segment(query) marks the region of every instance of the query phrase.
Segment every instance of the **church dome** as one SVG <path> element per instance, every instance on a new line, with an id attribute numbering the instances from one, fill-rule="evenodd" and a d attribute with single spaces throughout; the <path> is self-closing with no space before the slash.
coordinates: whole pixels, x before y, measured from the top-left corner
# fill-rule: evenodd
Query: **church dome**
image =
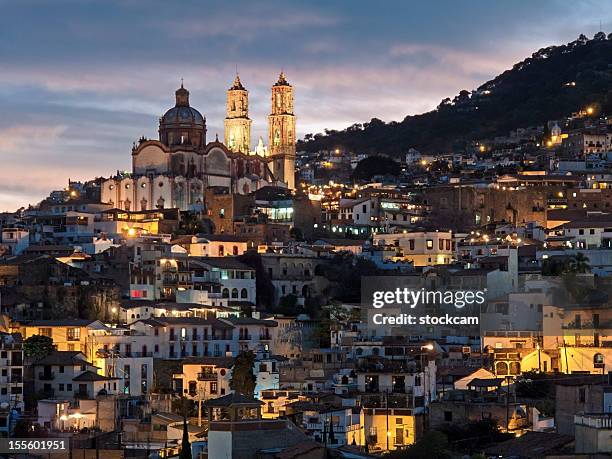
<path id="1" fill-rule="evenodd" d="M 184 125 L 195 124 L 203 126 L 205 125 L 205 118 L 199 111 L 189 105 L 189 91 L 183 87 L 183 83 L 181 83 L 181 87 L 175 91 L 176 101 L 175 106 L 169 109 L 161 118 L 161 123 L 167 125 Z"/>
<path id="2" fill-rule="evenodd" d="M 181 145 L 190 146 L 201 148 L 205 145 L 206 123 L 205 117 L 197 110 L 189 105 L 189 91 L 183 87 L 181 82 L 181 87 L 175 92 L 176 100 L 175 106 L 169 109 L 160 119 L 159 131 L 160 135 L 160 141 L 169 146 Z"/>
<path id="3" fill-rule="evenodd" d="M 167 126 L 174 125 L 185 125 L 189 126 L 194 125 L 205 126 L 205 120 L 203 116 L 199 111 L 192 107 L 176 106 L 171 108 L 162 116 L 161 123 Z"/>

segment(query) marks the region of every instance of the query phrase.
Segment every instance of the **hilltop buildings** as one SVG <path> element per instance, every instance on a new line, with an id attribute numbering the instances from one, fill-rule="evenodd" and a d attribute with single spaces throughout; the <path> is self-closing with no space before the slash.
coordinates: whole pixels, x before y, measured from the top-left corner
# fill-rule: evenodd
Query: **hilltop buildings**
<path id="1" fill-rule="evenodd" d="M 282 72 L 272 88 L 272 106 L 269 118 L 269 147 L 262 156 L 258 154 L 250 155 L 250 137 L 251 121 L 248 115 L 248 91 L 243 87 L 238 75 L 227 93 L 227 115 L 225 119 L 225 145 L 217 140 L 211 142 L 207 140 L 206 118 L 196 109 L 190 105 L 189 92 L 182 84 L 175 94 L 177 102 L 159 120 L 159 140 L 140 139 L 132 150 L 132 174 L 128 176 L 117 176 L 101 183 L 101 201 L 125 211 L 144 211 L 168 208 L 177 208 L 181 210 L 203 210 L 206 190 L 215 187 L 225 188 L 232 193 L 247 194 L 269 184 L 281 184 L 290 189 L 295 188 L 294 173 L 296 130 L 296 120 L 293 111 L 293 89 Z"/>

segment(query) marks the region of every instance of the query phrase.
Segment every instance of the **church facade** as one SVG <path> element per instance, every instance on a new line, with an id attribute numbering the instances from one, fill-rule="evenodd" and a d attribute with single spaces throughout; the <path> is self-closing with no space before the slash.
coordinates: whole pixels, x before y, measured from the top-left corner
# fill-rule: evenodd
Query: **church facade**
<path id="1" fill-rule="evenodd" d="M 251 151 L 251 121 L 248 115 L 248 93 L 237 76 L 227 92 L 226 117 L 224 121 L 225 134 L 223 143 L 218 140 L 207 142 L 206 118 L 197 110 L 190 106 L 189 91 L 182 86 L 175 92 L 175 106 L 171 108 L 159 119 L 159 140 L 140 139 L 132 148 L 132 173 L 120 175 L 103 181 L 101 188 L 101 200 L 123 210 L 134 211 L 170 208 L 185 210 L 203 210 L 206 188 L 225 187 L 229 193 L 247 194 L 265 186 L 274 185 L 294 189 L 295 135 L 295 116 L 293 112 L 293 89 L 282 72 L 277 82 L 272 86 L 272 110 L 268 118 L 270 146 L 264 147 L 261 139 L 256 149 Z"/>

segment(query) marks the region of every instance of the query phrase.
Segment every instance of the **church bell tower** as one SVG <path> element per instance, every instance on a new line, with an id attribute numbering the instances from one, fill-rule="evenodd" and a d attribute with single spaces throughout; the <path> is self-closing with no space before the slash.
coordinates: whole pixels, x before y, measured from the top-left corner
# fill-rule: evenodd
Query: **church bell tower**
<path id="1" fill-rule="evenodd" d="M 280 180 L 286 183 L 289 189 L 295 189 L 296 127 L 296 118 L 294 114 L 294 105 L 293 88 L 287 81 L 283 71 L 281 72 L 278 80 L 272 87 L 272 106 L 271 113 L 268 118 L 269 130 L 268 140 L 269 142 L 269 153 L 271 161 L 271 168 L 275 176 Z"/>
<path id="2" fill-rule="evenodd" d="M 248 155 L 250 150 L 250 136 L 252 120 L 248 116 L 248 92 L 242 84 L 238 75 L 236 75 L 233 85 L 227 90 L 227 98 L 226 117 L 224 121 L 225 139 L 225 144 L 228 148 L 231 151 Z"/>

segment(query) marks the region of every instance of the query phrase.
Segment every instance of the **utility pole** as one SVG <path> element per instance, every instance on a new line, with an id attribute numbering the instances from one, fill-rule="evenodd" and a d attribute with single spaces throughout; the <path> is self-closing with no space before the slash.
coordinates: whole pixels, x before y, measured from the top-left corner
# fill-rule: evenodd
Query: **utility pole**
<path id="1" fill-rule="evenodd" d="M 510 376 L 506 376 L 507 389 L 506 398 L 506 427 L 507 433 L 509 430 L 509 395 L 510 397 L 509 383 L 511 378 Z"/>
<path id="2" fill-rule="evenodd" d="M 386 448 L 388 452 L 389 450 L 389 439 L 390 435 L 389 428 L 389 406 L 388 393 L 388 389 L 389 388 L 385 389 L 385 404 L 386 410 L 385 408 L 386 416 Z"/>

